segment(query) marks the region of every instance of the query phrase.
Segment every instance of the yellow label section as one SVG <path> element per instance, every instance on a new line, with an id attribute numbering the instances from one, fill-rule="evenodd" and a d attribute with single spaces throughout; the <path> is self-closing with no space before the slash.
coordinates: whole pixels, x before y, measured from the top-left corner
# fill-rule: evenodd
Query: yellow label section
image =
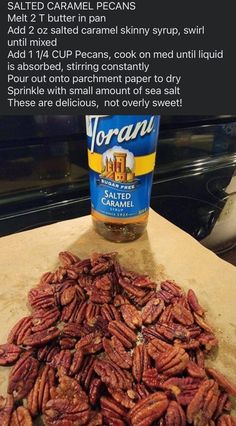
<path id="1" fill-rule="evenodd" d="M 147 174 L 153 171 L 155 164 L 155 162 L 156 152 L 155 152 L 148 155 L 135 157 L 135 166 L 134 170 L 135 172 L 135 176 L 139 176 Z M 102 167 L 102 155 L 98 153 L 93 152 L 92 154 L 90 150 L 88 150 L 88 159 L 89 167 L 94 171 L 98 173 L 101 173 Z"/>

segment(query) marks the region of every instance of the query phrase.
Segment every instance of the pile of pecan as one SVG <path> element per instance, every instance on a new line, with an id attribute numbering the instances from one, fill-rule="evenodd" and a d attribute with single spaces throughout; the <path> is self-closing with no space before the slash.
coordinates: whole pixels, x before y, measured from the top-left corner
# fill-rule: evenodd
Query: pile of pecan
<path id="1" fill-rule="evenodd" d="M 173 281 L 163 281 L 158 288 L 149 277 L 125 270 L 117 261 L 116 253 L 94 254 L 88 259 L 81 260 L 70 252 L 63 252 L 59 254 L 61 265 L 55 272 L 44 273 L 38 286 L 29 291 L 28 300 L 32 311 L 30 315 L 21 319 L 13 328 L 9 334 L 7 343 L 0 345 L 0 365 L 14 364 L 10 372 L 7 397 L 0 397 L 0 426 L 30 426 L 37 417 L 41 415 L 45 426 L 76 426 L 80 425 L 141 426 L 155 425 L 166 426 L 184 426 L 190 424 L 196 426 L 236 426 L 236 418 L 230 415 L 231 406 L 230 395 L 236 396 L 236 387 L 217 370 L 205 367 L 204 355 L 217 346 L 217 338 L 205 319 L 204 311 L 192 289 L 187 294 Z"/>

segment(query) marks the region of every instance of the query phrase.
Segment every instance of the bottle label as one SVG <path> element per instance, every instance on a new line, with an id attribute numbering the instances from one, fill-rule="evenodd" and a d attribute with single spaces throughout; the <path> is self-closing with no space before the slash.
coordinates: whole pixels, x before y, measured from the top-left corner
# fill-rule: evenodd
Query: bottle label
<path id="1" fill-rule="evenodd" d="M 155 165 L 156 147 L 159 129 L 159 116 L 142 115 L 140 116 L 128 116 L 124 115 L 120 116 L 103 116 L 95 115 L 86 117 L 86 122 L 88 142 L 88 156 L 90 172 L 90 185 L 92 212 L 95 218 L 106 221 L 115 222 L 129 223 L 146 217 L 149 209 L 154 165 Z"/>

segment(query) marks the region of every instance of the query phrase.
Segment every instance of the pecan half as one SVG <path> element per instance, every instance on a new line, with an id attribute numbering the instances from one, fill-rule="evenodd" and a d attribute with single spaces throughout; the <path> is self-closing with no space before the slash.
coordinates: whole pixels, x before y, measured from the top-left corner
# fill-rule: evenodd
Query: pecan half
<path id="1" fill-rule="evenodd" d="M 68 305 L 75 297 L 76 295 L 76 288 L 75 286 L 71 287 L 65 288 L 62 293 L 61 295 L 60 302 L 62 306 Z"/>
<path id="2" fill-rule="evenodd" d="M 53 281 L 54 275 L 55 274 L 49 271 L 47 272 L 45 272 L 41 277 L 39 282 L 39 286 L 52 283 Z"/>
<path id="3" fill-rule="evenodd" d="M 97 359 L 94 364 L 94 369 L 97 374 L 105 384 L 113 388 L 124 389 L 129 390 L 132 386 L 132 380 L 130 375 L 115 364 L 114 363 L 107 360 L 101 360 Z"/>
<path id="4" fill-rule="evenodd" d="M 38 346 L 42 346 L 53 340 L 60 335 L 60 330 L 56 327 L 52 327 L 45 330 L 41 331 L 40 331 L 24 338 L 23 343 L 26 346 L 32 346 L 30 347 Z"/>
<path id="5" fill-rule="evenodd" d="M 50 343 L 42 347 L 41 346 L 38 350 L 37 355 L 38 360 L 42 362 L 46 362 L 49 364 L 53 363 L 54 358 L 57 353 L 61 351 L 60 347 L 56 344 L 54 343 Z"/>
<path id="6" fill-rule="evenodd" d="M 61 349 L 72 349 L 74 348 L 77 341 L 75 338 L 65 337 L 60 337 L 59 342 Z"/>
<path id="7" fill-rule="evenodd" d="M 206 377 L 206 374 L 204 369 L 200 367 L 194 362 L 190 360 L 188 363 L 187 367 L 187 371 L 191 377 L 199 378 L 202 379 Z"/>
<path id="8" fill-rule="evenodd" d="M 34 333 L 42 331 L 49 328 L 50 327 L 54 324 L 56 323 L 60 316 L 60 312 L 57 307 L 55 307 L 51 309 L 46 311 L 42 309 L 39 310 L 33 313 L 32 324 L 33 324 L 32 328 L 32 332 Z"/>
<path id="9" fill-rule="evenodd" d="M 166 396 L 163 392 L 157 392 L 141 400 L 135 404 L 134 408 L 131 409 L 129 413 L 129 418 L 132 426 L 147 426 L 151 425 L 154 421 L 158 419 L 163 415 L 166 410 L 168 406 L 168 400 Z"/>
<path id="10" fill-rule="evenodd" d="M 118 403 L 112 398 L 103 396 L 100 398 L 101 410 L 102 414 L 107 424 L 117 426 L 125 426 L 125 422 L 127 417 L 127 411 Z"/>
<path id="11" fill-rule="evenodd" d="M 66 349 L 65 350 L 61 350 L 58 354 L 55 355 L 53 362 L 53 366 L 56 367 L 59 372 L 60 370 L 60 374 L 64 375 L 68 375 L 70 370 L 72 357 L 70 350 Z"/>
<path id="12" fill-rule="evenodd" d="M 105 304 L 101 306 L 101 314 L 102 318 L 108 321 L 116 320 L 120 320 L 120 314 L 116 308 L 116 307 L 112 305 Z"/>
<path id="13" fill-rule="evenodd" d="M 71 302 L 71 304 L 66 306 L 63 310 L 63 311 L 68 307 L 75 302 L 75 305 L 74 316 L 71 317 L 71 321 L 74 322 L 81 324 L 85 319 L 86 316 L 87 304 L 85 301 L 82 301 L 78 307 L 78 302 L 75 298 L 74 301 Z"/>
<path id="14" fill-rule="evenodd" d="M 139 384 L 136 384 L 133 388 L 136 394 L 137 399 L 139 399 L 139 400 L 144 398 L 150 394 L 150 393 L 149 389 L 148 391 L 145 385 L 143 384 L 137 383 Z"/>
<path id="15" fill-rule="evenodd" d="M 43 418 L 46 426 L 76 425 L 80 426 L 86 424 L 89 418 L 89 409 L 88 398 L 85 392 L 81 388 L 81 387 L 77 381 L 65 376 L 61 377 L 59 386 L 55 390 L 53 396 L 46 404 L 43 414 L 44 414 Z"/>
<path id="16" fill-rule="evenodd" d="M 109 271 L 110 271 L 111 267 L 111 262 L 108 260 L 109 261 L 105 260 L 98 263 L 94 266 L 93 267 L 90 271 L 91 274 L 94 275 L 94 276 L 103 274 Z"/>
<path id="17" fill-rule="evenodd" d="M 61 320 L 64 322 L 78 322 L 78 323 L 83 321 L 85 317 L 86 307 L 87 309 L 87 303 L 83 301 L 78 305 L 79 302 L 76 296 L 69 304 L 68 304 L 63 307 L 61 315 Z M 82 310 L 83 310 L 83 314 L 81 315 Z M 81 319 L 79 315 L 83 317 Z"/>
<path id="18" fill-rule="evenodd" d="M 72 270 L 77 274 L 78 280 L 80 284 L 80 279 L 84 277 L 85 275 L 83 274 L 88 274 L 91 268 L 91 261 L 88 257 L 87 259 L 79 260 L 81 261 L 77 262 L 70 267 L 72 268 L 68 268 L 67 271 Z"/>
<path id="19" fill-rule="evenodd" d="M 199 349 L 200 344 L 199 341 L 195 340 L 196 339 L 191 339 L 188 341 L 184 342 L 178 339 L 175 339 L 174 342 L 174 346 L 184 348 L 182 349 L 189 350 L 194 350 Z"/>
<path id="20" fill-rule="evenodd" d="M 110 359 L 112 361 L 116 364 L 122 368 L 127 369 L 129 369 L 132 365 L 132 360 L 131 355 L 127 352 L 126 352 L 124 347 L 120 340 L 113 336 L 110 341 L 110 339 L 103 338 L 103 346 L 105 351 L 107 355 Z"/>
<path id="21" fill-rule="evenodd" d="M 185 350 L 181 348 L 173 348 L 166 353 L 162 353 L 158 355 L 155 359 L 156 363 L 156 367 L 158 371 L 167 376 L 177 375 L 185 370 L 187 366 L 189 361 L 189 357 Z"/>
<path id="22" fill-rule="evenodd" d="M 78 284 L 79 288 L 80 288 L 86 291 L 88 294 L 91 293 L 94 279 L 92 276 L 85 274 L 87 275 L 80 275 L 78 279 Z"/>
<path id="23" fill-rule="evenodd" d="M 62 331 L 62 337 L 77 338 L 81 337 L 85 335 L 84 331 L 84 327 L 82 325 L 75 322 L 71 322 L 64 325 Z"/>
<path id="24" fill-rule="evenodd" d="M 205 362 L 204 353 L 200 350 L 202 349 L 197 349 L 196 352 L 196 362 L 199 367 L 204 368 L 205 368 Z"/>
<path id="25" fill-rule="evenodd" d="M 29 411 L 33 417 L 41 413 L 44 409 L 47 403 L 50 398 L 50 392 L 55 384 L 55 374 L 53 369 L 49 365 L 45 365 L 40 371 L 38 376 L 33 387 L 27 397 L 27 406 Z"/>
<path id="26" fill-rule="evenodd" d="M 131 389 L 127 391 L 121 390 L 122 389 L 117 389 L 110 387 L 108 387 L 108 390 L 113 399 L 119 403 L 124 407 L 128 409 L 129 409 L 133 408 L 135 404 L 133 400 L 135 398 L 135 394 Z"/>
<path id="27" fill-rule="evenodd" d="M 21 352 L 21 349 L 17 346 L 13 344 L 2 344 L 4 345 L 0 345 L 0 365 L 5 365 L 10 364 L 14 362 L 18 359 Z"/>
<path id="28" fill-rule="evenodd" d="M 14 402 L 13 397 L 12 395 L 7 395 L 7 397 L 5 398 L 1 396 L 0 397 L 0 422 L 1 426 L 10 426 L 10 420 L 13 409 Z"/>
<path id="29" fill-rule="evenodd" d="M 146 385 L 151 388 L 155 388 L 160 387 L 160 385 L 163 381 L 163 376 L 159 375 L 157 369 L 155 368 L 149 368 L 144 371 L 142 379 L 145 384 Z"/>
<path id="30" fill-rule="evenodd" d="M 161 314 L 159 318 L 159 322 L 161 323 L 168 324 L 171 322 L 172 322 L 172 307 L 173 309 L 172 305 L 170 305 L 166 307 Z"/>
<path id="31" fill-rule="evenodd" d="M 32 419 L 28 409 L 22 406 L 20 406 L 15 410 L 14 410 L 12 414 L 10 426 L 33 426 Z"/>
<path id="32" fill-rule="evenodd" d="M 90 298 L 91 302 L 96 303 L 102 304 L 107 303 L 109 303 L 111 300 L 111 296 L 110 291 L 103 290 L 99 290 L 95 288 L 93 288 L 91 293 Z"/>
<path id="33" fill-rule="evenodd" d="M 87 402 L 82 401 L 78 398 L 71 399 L 65 398 L 56 398 L 48 401 L 45 408 L 43 418 L 45 426 L 59 426 L 66 425 L 71 426 L 76 425 L 78 426 L 86 424 L 89 418 L 89 407 Z"/>
<path id="34" fill-rule="evenodd" d="M 157 338 L 152 338 L 154 339 L 151 339 L 147 346 L 147 350 L 150 356 L 155 360 L 157 359 L 160 354 L 165 353 L 169 353 L 173 348 L 171 345 Z"/>
<path id="35" fill-rule="evenodd" d="M 181 297 L 183 293 L 181 287 L 177 285 L 174 281 L 168 280 L 164 281 L 160 284 L 161 289 L 165 291 L 170 293 L 171 294 L 175 297 Z"/>
<path id="36" fill-rule="evenodd" d="M 88 334 L 80 339 L 80 340 L 76 345 L 76 350 L 82 350 L 84 354 L 90 354 L 95 353 L 101 350 L 103 346 L 102 341 L 102 337 L 100 333 L 98 332 L 95 332 Z"/>
<path id="37" fill-rule="evenodd" d="M 157 285 L 156 284 L 156 283 L 151 280 L 148 276 L 144 276 L 140 275 L 135 278 L 134 279 L 132 282 L 133 285 L 137 287 L 144 288 L 148 288 L 155 289 Z"/>
<path id="38" fill-rule="evenodd" d="M 132 302 L 133 304 L 139 308 L 144 307 L 147 303 L 150 300 L 155 296 L 155 292 L 151 290 L 147 291 L 146 290 L 145 294 L 139 297 L 129 296 L 129 298 Z"/>
<path id="39" fill-rule="evenodd" d="M 212 327 L 210 327 L 208 323 L 199 315 L 198 316 L 195 312 L 194 314 L 194 318 L 196 323 L 204 330 L 208 333 L 212 335 L 214 335 L 214 331 L 213 331 Z"/>
<path id="40" fill-rule="evenodd" d="M 85 316 L 87 323 L 93 325 L 97 318 L 100 314 L 100 305 L 96 305 L 96 304 L 91 303 L 87 305 L 86 313 Z"/>
<path id="41" fill-rule="evenodd" d="M 214 334 L 206 333 L 208 332 L 202 332 L 198 338 L 199 345 L 203 347 L 205 351 L 209 352 L 210 351 L 215 347 L 217 347 L 218 343 L 218 341 L 215 335 Z"/>
<path id="42" fill-rule="evenodd" d="M 236 396 L 236 386 L 226 378 L 223 374 L 212 368 L 207 368 L 207 373 L 217 382 L 220 387 L 230 394 L 234 396 Z"/>
<path id="43" fill-rule="evenodd" d="M 109 292 L 112 291 L 113 284 L 112 282 L 113 278 L 112 274 L 108 273 L 101 276 L 95 278 L 93 282 L 93 287 L 97 289 L 98 290 L 105 291 Z"/>
<path id="44" fill-rule="evenodd" d="M 80 286 L 76 285 L 76 297 L 79 302 L 84 301 L 86 300 L 86 296 L 84 291 L 83 290 Z"/>
<path id="45" fill-rule="evenodd" d="M 162 382 L 161 387 L 164 389 L 170 390 L 177 400 L 178 403 L 184 406 L 188 405 L 198 390 L 201 382 L 199 379 L 196 379 L 189 377 L 184 378 L 180 377 L 172 377 Z"/>
<path id="46" fill-rule="evenodd" d="M 186 424 L 186 417 L 184 412 L 181 406 L 175 401 L 170 401 L 165 416 L 165 422 L 166 426 L 185 426 Z"/>
<path id="47" fill-rule="evenodd" d="M 75 263 L 80 262 L 80 258 L 74 254 L 68 251 L 64 251 L 59 253 L 59 259 L 62 265 L 66 267 L 68 267 L 75 264 Z"/>
<path id="48" fill-rule="evenodd" d="M 70 367 L 70 371 L 72 375 L 77 373 L 80 369 L 83 361 L 84 359 L 84 352 L 82 350 L 78 349 L 77 349 L 73 355 L 73 359 Z"/>
<path id="49" fill-rule="evenodd" d="M 110 333 L 117 337 L 126 348 L 131 349 L 136 341 L 136 335 L 131 329 L 121 322 L 114 320 L 116 321 L 111 321 L 108 325 L 108 329 Z"/>
<path id="50" fill-rule="evenodd" d="M 178 303 L 176 303 L 173 307 L 171 313 L 172 311 L 172 315 L 175 320 L 184 325 L 191 325 L 194 323 L 194 319 L 192 314 L 190 310 L 185 308 L 182 304 Z"/>
<path id="51" fill-rule="evenodd" d="M 17 362 L 11 371 L 9 376 L 8 393 L 13 394 L 15 400 L 19 400 L 25 397 L 33 387 L 34 383 L 38 373 L 39 363 L 36 359 L 32 357 L 30 353 L 25 353 Z"/>
<path id="52" fill-rule="evenodd" d="M 104 320 L 101 316 L 98 316 L 95 320 L 95 318 L 89 323 L 88 324 L 85 320 L 83 324 L 82 330 L 84 334 L 81 336 L 83 337 L 88 334 L 93 333 L 97 333 L 101 335 L 103 335 L 107 337 L 110 336 L 110 332 L 109 334 L 107 327 L 108 327 L 108 321 Z"/>
<path id="53" fill-rule="evenodd" d="M 171 301 L 176 297 L 173 294 L 167 291 L 163 290 L 159 290 L 156 294 L 158 298 L 159 298 L 164 301 L 165 304 L 168 305 L 173 302 Z"/>
<path id="54" fill-rule="evenodd" d="M 143 309 L 142 314 L 142 320 L 145 325 L 150 324 L 156 321 L 157 319 L 160 315 L 164 308 L 164 304 L 163 300 L 156 298 L 152 298 L 146 305 Z"/>
<path id="55" fill-rule="evenodd" d="M 220 416 L 217 422 L 217 426 L 236 426 L 236 417 L 230 416 L 232 415 L 225 414 L 221 416 Z"/>
<path id="56" fill-rule="evenodd" d="M 166 339 L 163 339 L 163 338 L 156 330 L 154 326 L 149 326 L 151 327 L 144 327 L 142 330 L 142 334 L 144 338 L 145 342 L 149 342 L 154 339 L 161 339 L 166 341 Z"/>
<path id="57" fill-rule="evenodd" d="M 53 288 L 51 285 L 47 284 L 46 285 L 31 289 L 29 292 L 28 297 L 29 303 L 33 309 L 47 309 L 55 306 L 56 304 Z"/>
<path id="58" fill-rule="evenodd" d="M 188 423 L 192 423 L 196 424 L 196 421 L 199 426 L 205 426 L 212 417 L 214 413 L 216 408 L 219 395 L 219 391 L 217 383 L 213 380 L 205 380 L 200 386 L 198 390 L 193 398 L 187 408 L 187 419 Z"/>
<path id="59" fill-rule="evenodd" d="M 119 284 L 126 292 L 128 296 L 132 296 L 135 297 L 140 298 L 144 297 L 146 293 L 143 289 L 139 288 L 133 286 L 129 279 L 123 278 L 119 278 Z"/>
<path id="60" fill-rule="evenodd" d="M 204 315 L 204 310 L 200 305 L 199 303 L 196 295 L 192 289 L 189 289 L 187 293 L 187 300 L 191 308 L 197 315 L 202 316 Z"/>
<path id="61" fill-rule="evenodd" d="M 136 346 L 133 351 L 133 358 L 132 373 L 136 381 L 139 383 L 141 382 L 143 375 L 146 369 L 150 368 L 150 358 L 148 353 L 147 348 L 144 344 L 139 344 L 141 345 Z"/>
<path id="62" fill-rule="evenodd" d="M 89 400 L 91 404 L 91 405 L 95 405 L 97 403 L 99 399 L 101 394 L 102 382 L 99 378 L 94 378 L 91 382 L 89 392 Z"/>
<path id="63" fill-rule="evenodd" d="M 218 400 L 216 411 L 215 410 L 213 418 L 216 419 L 223 414 L 223 411 L 226 410 L 227 405 L 229 401 L 228 396 L 228 394 L 224 392 L 222 392 L 219 397 Z"/>
<path id="64" fill-rule="evenodd" d="M 22 344 L 25 337 L 29 336 L 32 332 L 31 330 L 32 326 L 32 316 L 27 316 L 18 321 L 9 333 L 7 341 L 9 343 L 13 343 L 17 345 L 21 345 Z"/>
<path id="65" fill-rule="evenodd" d="M 105 303 L 109 303 L 111 299 L 112 295 L 112 275 L 110 274 L 106 274 L 95 278 L 90 292 L 90 289 L 88 293 L 90 296 L 90 301 L 94 303 L 104 304 Z"/>
<path id="66" fill-rule="evenodd" d="M 195 324 L 194 324 L 190 326 L 188 326 L 186 327 L 190 334 L 190 338 L 195 338 L 199 336 L 202 332 L 202 331 L 201 327 Z"/>
<path id="67" fill-rule="evenodd" d="M 94 366 L 95 360 L 93 356 L 89 356 L 85 357 L 82 364 L 80 368 L 80 372 L 75 377 L 78 382 L 87 390 L 89 389 L 90 385 L 94 375 Z"/>
<path id="68" fill-rule="evenodd" d="M 163 340 L 165 339 L 169 341 L 174 341 L 172 340 L 177 339 L 183 341 L 189 341 L 190 337 L 190 333 L 187 328 L 179 324 L 174 323 L 170 324 L 161 323 L 157 323 L 155 326 L 156 331 L 157 331 Z M 198 341 L 197 344 L 199 346 Z"/>
<path id="69" fill-rule="evenodd" d="M 141 328 L 142 324 L 142 317 L 140 311 L 138 311 L 135 307 L 130 304 L 124 304 L 120 307 L 120 311 L 125 322 L 127 326 L 134 330 L 137 328 Z"/>
<path id="70" fill-rule="evenodd" d="M 67 269 L 64 267 L 60 267 L 54 272 L 54 276 L 52 282 L 55 283 L 60 283 L 64 281 L 67 275 Z"/>
<path id="71" fill-rule="evenodd" d="M 113 302 L 113 303 L 116 308 L 118 308 L 123 305 L 125 304 L 129 304 L 130 303 L 128 299 L 123 295 L 119 294 L 118 294 L 114 297 Z"/>
<path id="72" fill-rule="evenodd" d="M 77 281 L 72 279 L 67 279 L 60 283 L 56 283 L 53 285 L 53 289 L 56 302 L 56 304 L 60 306 L 61 304 L 61 299 L 63 292 L 67 289 L 72 287 L 76 287 L 77 283 Z"/>

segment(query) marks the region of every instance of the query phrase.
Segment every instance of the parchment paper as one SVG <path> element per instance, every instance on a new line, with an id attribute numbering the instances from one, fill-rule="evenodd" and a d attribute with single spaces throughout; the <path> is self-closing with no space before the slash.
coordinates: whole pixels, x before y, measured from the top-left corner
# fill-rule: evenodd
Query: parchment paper
<path id="1" fill-rule="evenodd" d="M 136 271 L 145 272 L 152 276 L 157 282 L 166 277 L 172 278 L 185 289 L 193 288 L 197 295 L 201 304 L 207 309 L 207 320 L 214 328 L 220 342 L 217 354 L 209 359 L 209 363 L 214 366 L 236 383 L 236 268 L 220 259 L 214 254 L 202 246 L 187 234 L 151 210 L 147 232 L 138 240 L 131 243 L 117 244 L 106 241 L 95 233 L 92 227 L 90 216 L 70 220 L 9 236 L 0 239 L 0 267 L 1 271 L 0 292 L 0 343 L 4 343 L 10 329 L 20 318 L 29 313 L 26 303 L 28 290 L 37 284 L 41 275 L 47 271 L 53 270 L 59 265 L 57 256 L 60 251 L 69 250 L 83 258 L 94 251 L 118 251 L 121 263 L 125 266 Z M 9 369 L 0 367 L 0 394 L 6 392 L 6 379 L 8 375 Z"/>

